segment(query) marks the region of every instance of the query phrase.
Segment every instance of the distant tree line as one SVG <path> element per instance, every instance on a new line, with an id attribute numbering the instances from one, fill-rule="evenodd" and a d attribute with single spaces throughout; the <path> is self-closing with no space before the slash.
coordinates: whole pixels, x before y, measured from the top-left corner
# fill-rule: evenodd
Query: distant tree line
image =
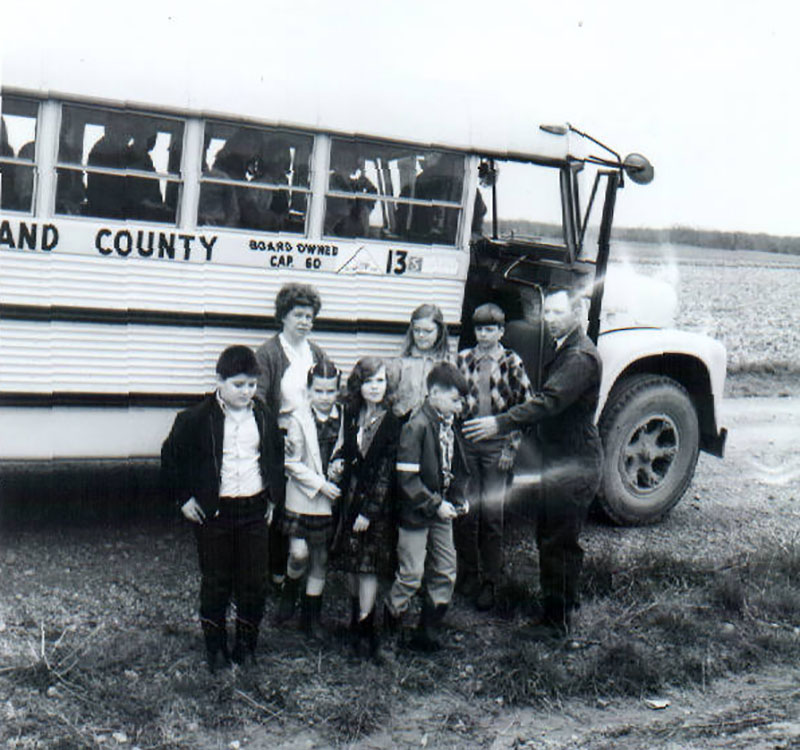
<path id="1" fill-rule="evenodd" d="M 612 230 L 612 239 L 633 242 L 661 244 L 679 244 L 707 248 L 735 250 L 752 250 L 800 255 L 800 237 L 771 235 L 764 233 L 730 232 L 717 230 L 707 230 L 681 226 L 674 226 L 669 228 L 660 229 L 619 227 Z M 499 220 L 498 234 L 502 237 L 515 236 L 522 238 L 539 237 L 545 239 L 559 238 L 561 234 L 560 226 L 551 224 L 522 220 Z M 587 239 L 594 239 L 596 235 L 596 227 L 587 231 Z M 484 233 L 491 234 L 491 222 L 487 220 L 484 224 Z"/>

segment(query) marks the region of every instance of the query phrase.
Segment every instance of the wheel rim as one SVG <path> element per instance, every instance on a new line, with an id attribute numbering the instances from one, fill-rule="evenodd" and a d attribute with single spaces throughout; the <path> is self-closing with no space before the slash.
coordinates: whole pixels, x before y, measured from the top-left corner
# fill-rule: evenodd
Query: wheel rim
<path id="1" fill-rule="evenodd" d="M 620 476 L 630 492 L 642 496 L 650 495 L 658 491 L 664 484 L 679 452 L 680 446 L 679 431 L 674 421 L 668 415 L 660 414 L 649 416 L 638 423 L 631 431 L 620 457 Z"/>

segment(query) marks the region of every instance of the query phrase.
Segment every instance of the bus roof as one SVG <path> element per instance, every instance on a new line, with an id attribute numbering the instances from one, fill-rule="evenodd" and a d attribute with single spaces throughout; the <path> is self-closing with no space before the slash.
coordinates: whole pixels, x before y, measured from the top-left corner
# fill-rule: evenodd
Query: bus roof
<path id="1" fill-rule="evenodd" d="M 436 84 L 409 86 L 400 79 L 366 82 L 350 68 L 343 71 L 341 83 L 333 87 L 320 80 L 299 77 L 279 80 L 262 68 L 237 67 L 217 48 L 212 61 L 200 60 L 166 70 L 156 64 L 160 57 L 151 55 L 121 62 L 113 58 L 94 59 L 91 49 L 82 53 L 43 49 L 37 58 L 29 48 L 25 54 L 13 53 L 2 58 L 2 85 L 5 93 L 19 93 L 171 112 L 175 114 L 209 116 L 344 134 L 368 136 L 489 154 L 495 156 L 531 157 L 535 161 L 561 163 L 570 156 L 581 158 L 579 139 L 549 135 L 540 131 L 530 102 L 523 93 L 516 101 L 493 102 L 490 93 Z"/>

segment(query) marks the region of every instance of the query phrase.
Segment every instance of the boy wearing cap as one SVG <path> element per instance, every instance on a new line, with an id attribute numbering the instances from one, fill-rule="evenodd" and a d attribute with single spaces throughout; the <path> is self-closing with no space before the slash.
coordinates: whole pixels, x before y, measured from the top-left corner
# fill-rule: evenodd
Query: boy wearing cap
<path id="1" fill-rule="evenodd" d="M 179 413 L 162 448 L 162 467 L 183 515 L 194 524 L 201 574 L 200 617 L 211 673 L 231 660 L 238 664 L 254 661 L 258 629 L 264 613 L 269 525 L 276 495 L 280 496 L 283 484 L 283 445 L 274 414 L 263 403 L 254 400 L 259 372 L 255 354 L 247 346 L 231 346 L 224 350 L 216 363 L 217 389 L 200 403 Z M 226 611 L 232 598 L 236 604 L 236 637 L 231 655 L 227 649 Z"/>
<path id="2" fill-rule="evenodd" d="M 503 510 L 506 488 L 507 472 L 512 467 L 522 434 L 517 430 L 509 434 L 482 441 L 465 440 L 466 459 L 471 478 L 470 498 L 472 511 L 456 523 L 459 552 L 459 589 L 465 596 L 474 597 L 477 610 L 488 611 L 494 607 L 496 590 L 503 568 Z M 531 386 L 521 358 L 513 351 L 499 344 L 504 332 L 505 316 L 500 306 L 490 303 L 476 307 L 472 319 L 477 343 L 475 347 L 461 351 L 457 358 L 457 366 L 467 382 L 468 392 L 465 400 L 464 419 L 502 414 L 513 406 L 524 403 L 531 396 Z"/>

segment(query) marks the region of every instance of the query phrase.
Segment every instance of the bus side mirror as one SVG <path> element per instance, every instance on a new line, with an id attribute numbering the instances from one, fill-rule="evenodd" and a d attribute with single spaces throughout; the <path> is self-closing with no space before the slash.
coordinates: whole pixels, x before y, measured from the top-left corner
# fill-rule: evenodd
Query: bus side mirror
<path id="1" fill-rule="evenodd" d="M 654 168 L 647 158 L 640 154 L 636 153 L 632 153 L 625 157 L 622 165 L 625 173 L 632 181 L 638 184 L 648 184 L 654 179 Z"/>

